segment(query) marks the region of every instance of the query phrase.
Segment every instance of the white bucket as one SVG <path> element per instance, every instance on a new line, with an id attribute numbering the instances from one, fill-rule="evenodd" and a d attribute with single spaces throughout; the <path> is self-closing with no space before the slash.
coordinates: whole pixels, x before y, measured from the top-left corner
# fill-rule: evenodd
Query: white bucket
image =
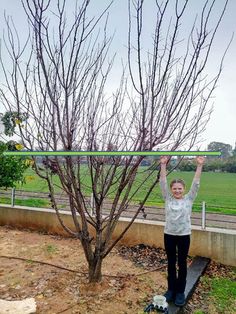
<path id="1" fill-rule="evenodd" d="M 165 296 L 161 295 L 155 295 L 153 298 L 153 304 L 156 306 L 163 307 L 163 308 L 167 306 L 165 305 L 167 305 Z"/>

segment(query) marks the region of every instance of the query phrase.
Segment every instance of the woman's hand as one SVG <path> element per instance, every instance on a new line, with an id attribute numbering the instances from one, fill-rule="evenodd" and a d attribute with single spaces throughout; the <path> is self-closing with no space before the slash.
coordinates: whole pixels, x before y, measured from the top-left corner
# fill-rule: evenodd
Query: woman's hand
<path id="1" fill-rule="evenodd" d="M 161 165 L 166 165 L 168 162 L 170 158 L 169 156 L 162 156 L 161 155 L 160 160 Z"/>
<path id="2" fill-rule="evenodd" d="M 197 156 L 196 159 L 197 165 L 202 166 L 203 165 L 205 161 L 205 157 L 203 156 Z"/>

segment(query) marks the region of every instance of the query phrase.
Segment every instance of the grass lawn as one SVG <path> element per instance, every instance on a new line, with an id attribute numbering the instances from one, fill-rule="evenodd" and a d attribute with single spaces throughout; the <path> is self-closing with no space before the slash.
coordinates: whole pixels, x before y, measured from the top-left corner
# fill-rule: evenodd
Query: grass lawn
<path id="1" fill-rule="evenodd" d="M 236 174 L 232 173 L 220 173 L 202 172 L 201 185 L 194 206 L 194 210 L 201 210 L 201 201 L 205 201 L 207 210 L 217 212 L 222 212 L 230 214 L 236 214 L 236 195 L 235 191 L 236 181 Z M 26 184 L 17 186 L 17 189 L 41 192 L 49 192 L 45 181 L 36 176 L 32 170 L 28 169 L 26 173 Z M 176 172 L 171 173 L 168 177 L 168 183 L 174 178 L 181 178 L 185 180 L 187 188 L 187 191 L 190 187 L 195 172 Z M 159 186 L 157 185 L 149 197 L 145 205 L 163 206 L 163 201 L 161 197 Z M 141 187 L 138 192 L 133 198 L 133 202 L 139 202 L 144 196 L 146 191 L 155 177 L 157 173 L 154 173 Z M 91 192 L 90 185 L 90 180 L 86 172 L 85 165 L 82 169 L 83 173 L 82 180 L 84 187 L 84 192 L 89 196 Z M 148 175 L 145 167 L 140 167 L 140 171 L 136 179 L 133 192 L 144 177 Z M 54 176 L 55 184 L 55 190 L 60 194 L 60 185 L 58 177 Z M 110 193 L 109 198 L 114 197 L 115 186 Z"/>
<path id="2" fill-rule="evenodd" d="M 233 312 L 233 307 L 235 310 L 236 290 L 236 281 L 232 279 L 233 280 L 231 280 L 227 278 L 217 278 L 217 277 L 211 279 L 210 284 L 211 289 L 210 294 L 209 293 L 211 299 L 212 299 L 216 309 L 217 309 L 219 313 L 227 313 L 227 310 L 231 309 Z"/>
<path id="3" fill-rule="evenodd" d="M 200 190 L 199 191 L 195 203 L 198 204 L 205 200 L 207 210 L 210 209 L 216 212 L 224 212 L 230 214 L 236 214 L 236 194 L 235 190 L 236 184 L 236 174 L 232 173 L 223 173 L 203 172 L 201 178 Z M 190 172 L 175 172 L 170 175 L 169 181 L 173 178 L 178 177 L 183 178 L 187 185 L 189 189 L 194 173 Z M 195 205 L 195 210 L 199 207 Z M 225 211 L 224 207 L 229 209 Z"/>
<path id="4" fill-rule="evenodd" d="M 215 313 L 235 313 L 234 308 L 235 310 L 236 300 L 236 269 L 232 267 L 232 273 L 228 275 L 228 279 L 221 276 L 212 277 L 206 276 L 201 277 L 200 281 L 201 283 L 201 288 L 204 289 L 204 297 L 210 305 L 210 308 L 208 308 L 208 311 L 204 310 L 194 311 L 194 314 L 198 314 Z"/>
<path id="5" fill-rule="evenodd" d="M 50 203 L 47 200 L 34 198 L 22 199 L 17 199 L 16 197 L 15 201 L 15 205 L 25 206 L 32 207 L 43 207 L 41 208 L 47 207 L 45 208 L 50 207 Z M 5 204 L 11 204 L 11 199 L 6 197 L 1 197 L 0 199 L 0 203 Z"/>

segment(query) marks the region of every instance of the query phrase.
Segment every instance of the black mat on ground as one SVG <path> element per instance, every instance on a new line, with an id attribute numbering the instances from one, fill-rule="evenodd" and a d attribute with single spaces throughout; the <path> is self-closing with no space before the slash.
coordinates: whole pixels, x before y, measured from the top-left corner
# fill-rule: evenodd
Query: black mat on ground
<path id="1" fill-rule="evenodd" d="M 188 269 L 187 279 L 186 290 L 185 288 L 186 302 L 190 298 L 194 291 L 196 285 L 198 281 L 204 272 L 207 266 L 211 259 L 203 257 L 197 256 L 193 259 L 193 260 L 191 264 Z M 168 310 L 168 314 L 180 314 L 182 310 L 182 307 L 178 307 L 174 305 L 176 304 L 170 303 L 169 306 Z"/>

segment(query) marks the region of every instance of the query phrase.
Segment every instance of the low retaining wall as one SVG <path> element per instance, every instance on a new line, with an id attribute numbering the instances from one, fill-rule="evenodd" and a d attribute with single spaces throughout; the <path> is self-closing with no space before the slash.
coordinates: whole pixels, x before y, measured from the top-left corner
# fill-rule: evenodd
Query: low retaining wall
<path id="1" fill-rule="evenodd" d="M 236 266 L 236 230 L 230 230 L 214 228 L 207 228 L 203 230 L 197 226 L 193 226 L 192 231 L 190 251 L 190 255 L 194 256 L 199 255 L 204 257 L 208 257 L 216 261 L 227 265 Z M 54 210 L 50 209 L 43 209 L 19 206 L 12 207 L 8 205 L 0 205 L 0 225 L 8 225 L 20 228 L 27 228 L 35 230 L 40 230 L 55 234 L 68 235 L 62 228 L 56 217 Z M 141 243 L 152 246 L 164 248 L 163 238 L 164 224 L 165 223 L 145 220 L 136 220 L 120 242 L 127 245 L 133 245 Z M 121 218 L 116 228 L 113 236 L 116 237 L 126 226 L 129 221 L 129 218 Z M 71 214 L 65 211 L 62 214 L 63 219 L 72 230 L 74 229 Z"/>

